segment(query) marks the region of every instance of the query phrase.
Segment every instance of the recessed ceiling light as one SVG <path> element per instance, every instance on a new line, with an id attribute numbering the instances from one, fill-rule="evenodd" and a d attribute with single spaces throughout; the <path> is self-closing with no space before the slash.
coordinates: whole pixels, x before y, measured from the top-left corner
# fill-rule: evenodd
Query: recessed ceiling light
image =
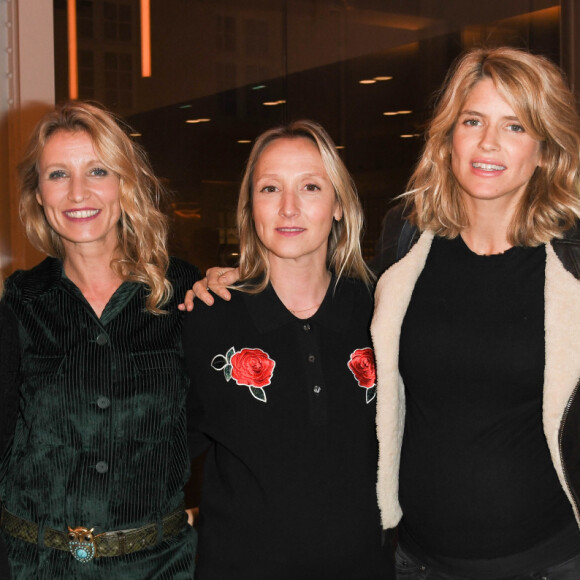
<path id="1" fill-rule="evenodd" d="M 133 132 L 135 133 L 130 133 L 130 136 L 133 137 L 139 137 L 143 135 L 141 133 Z"/>
<path id="2" fill-rule="evenodd" d="M 364 79 L 359 81 L 359 84 L 367 85 L 368 84 L 375 84 L 377 81 L 374 79 Z"/>
<path id="3" fill-rule="evenodd" d="M 237 143 L 242 144 L 247 144 L 251 143 L 251 140 L 243 139 L 239 140 L 238 139 Z"/>
<path id="4" fill-rule="evenodd" d="M 391 76 L 378 76 L 374 77 L 374 80 L 379 81 L 385 81 L 392 80 L 393 77 Z"/>
<path id="5" fill-rule="evenodd" d="M 189 119 L 185 121 L 186 123 L 190 124 L 194 124 L 208 122 L 212 120 L 209 118 L 199 118 L 197 119 Z"/>
<path id="6" fill-rule="evenodd" d="M 286 103 L 286 100 L 279 100 L 275 101 L 271 101 L 263 102 L 263 105 L 266 106 L 275 106 Z"/>

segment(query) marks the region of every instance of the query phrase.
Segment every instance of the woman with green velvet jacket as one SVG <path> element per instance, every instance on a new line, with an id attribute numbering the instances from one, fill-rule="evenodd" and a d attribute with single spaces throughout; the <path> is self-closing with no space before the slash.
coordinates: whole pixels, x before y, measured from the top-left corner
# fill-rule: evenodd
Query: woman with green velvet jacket
<path id="1" fill-rule="evenodd" d="M 37 125 L 20 168 L 21 188 L 21 215 L 31 244 L 50 256 L 30 271 L 19 271 L 7 279 L 2 304 L 18 323 L 19 391 L 20 405 L 11 445 L 3 457 L 0 474 L 2 528 L 14 579 L 58 579 L 63 578 L 184 579 L 193 577 L 196 537 L 183 509 L 183 487 L 188 478 L 189 466 L 185 430 L 185 396 L 189 384 L 181 365 L 181 317 L 175 302 L 198 277 L 197 268 L 168 257 L 166 247 L 167 224 L 158 206 L 164 192 L 144 154 L 117 119 L 97 106 L 76 102 L 63 105 L 45 115 Z"/>

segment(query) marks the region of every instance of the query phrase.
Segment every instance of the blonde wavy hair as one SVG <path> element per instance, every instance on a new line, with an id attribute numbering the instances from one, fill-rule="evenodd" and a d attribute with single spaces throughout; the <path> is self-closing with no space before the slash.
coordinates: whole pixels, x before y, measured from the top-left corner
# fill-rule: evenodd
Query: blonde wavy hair
<path id="1" fill-rule="evenodd" d="M 89 136 L 99 160 L 119 177 L 121 216 L 118 226 L 118 251 L 111 261 L 111 267 L 122 279 L 143 283 L 149 290 L 145 308 L 154 315 L 163 313 L 162 307 L 172 295 L 172 287 L 166 276 L 169 260 L 167 249 L 168 220 L 160 209 L 160 205 L 167 192 L 153 172 L 144 150 L 129 137 L 130 128 L 111 113 L 96 105 L 84 102 L 75 101 L 65 103 L 46 114 L 38 123 L 30 139 L 23 159 L 19 166 L 20 186 L 20 216 L 31 244 L 47 255 L 62 259 L 66 256 L 61 237 L 49 225 L 42 207 L 37 200 L 39 189 L 39 161 L 47 142 L 57 132 L 86 132 Z"/>
<path id="2" fill-rule="evenodd" d="M 333 186 L 337 201 L 342 212 L 342 219 L 333 221 L 328 241 L 327 258 L 327 267 L 335 274 L 337 281 L 343 276 L 361 279 L 368 285 L 372 284 L 374 277 L 362 258 L 360 240 L 364 223 L 364 216 L 354 183 L 347 169 L 337 153 L 335 144 L 322 126 L 312 120 L 297 120 L 288 125 L 273 128 L 260 135 L 255 142 L 247 162 L 240 189 L 237 212 L 237 220 L 240 243 L 240 271 L 241 289 L 254 293 L 260 292 L 268 285 L 270 278 L 270 269 L 267 250 L 258 237 L 253 217 L 253 179 L 256 166 L 261 155 L 270 144 L 279 139 L 307 139 L 316 146 L 321 156 L 324 167 Z M 256 284 L 243 284 L 244 281 L 259 279 Z"/>
<path id="3" fill-rule="evenodd" d="M 456 237 L 462 229 L 469 225 L 458 183 L 451 170 L 452 137 L 455 125 L 468 95 L 477 83 L 483 79 L 491 79 L 502 98 L 510 105 L 527 133 L 541 143 L 542 167 L 537 167 L 516 210 L 508 231 L 508 239 L 513 245 L 535 246 L 561 236 L 580 216 L 580 123 L 573 96 L 566 83 L 562 71 L 547 58 L 509 47 L 472 49 L 459 57 L 448 73 L 441 90 L 427 133 L 423 153 L 409 181 L 407 191 L 403 196 L 410 205 L 409 219 L 421 230 L 430 229 L 440 236 L 451 238 Z"/>

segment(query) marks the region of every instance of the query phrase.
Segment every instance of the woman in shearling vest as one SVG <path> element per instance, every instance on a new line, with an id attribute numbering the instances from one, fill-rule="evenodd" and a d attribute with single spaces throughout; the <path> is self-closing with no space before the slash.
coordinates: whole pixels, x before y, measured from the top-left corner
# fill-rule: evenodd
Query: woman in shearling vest
<path id="1" fill-rule="evenodd" d="M 378 493 L 384 529 L 399 526 L 399 544 L 396 557 L 398 578 L 487 580 L 535 578 L 580 579 L 580 544 L 578 500 L 580 477 L 577 385 L 580 377 L 580 296 L 577 221 L 580 216 L 579 176 L 580 125 L 573 98 L 558 68 L 544 58 L 511 48 L 475 49 L 462 56 L 448 74 L 435 109 L 423 155 L 409 182 L 406 209 L 390 214 L 382 251 L 393 264 L 378 282 L 372 331 L 378 372 L 377 427 L 380 447 Z"/>

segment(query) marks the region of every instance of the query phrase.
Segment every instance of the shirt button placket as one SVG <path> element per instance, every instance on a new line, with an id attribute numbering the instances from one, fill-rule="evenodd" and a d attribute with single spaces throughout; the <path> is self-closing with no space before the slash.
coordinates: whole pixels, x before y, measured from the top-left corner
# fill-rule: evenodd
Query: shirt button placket
<path id="1" fill-rule="evenodd" d="M 110 344 L 110 339 L 106 332 L 102 331 L 97 334 L 95 341 L 99 347 L 104 347 Z M 97 397 L 96 402 L 98 408 L 102 410 L 108 409 L 111 404 L 109 397 L 102 395 Z M 109 466 L 108 462 L 104 461 L 100 461 L 96 463 L 95 468 L 96 472 L 101 475 L 105 475 L 109 470 Z"/>
<path id="2" fill-rule="evenodd" d="M 326 421 L 327 415 L 327 404 L 325 386 L 325 379 L 322 364 L 322 360 L 320 352 L 319 336 L 320 332 L 313 321 L 305 320 L 300 322 L 297 328 L 298 332 L 298 339 L 304 363 L 305 377 L 308 386 L 309 394 L 308 393 L 310 418 L 313 424 L 323 425 Z"/>

